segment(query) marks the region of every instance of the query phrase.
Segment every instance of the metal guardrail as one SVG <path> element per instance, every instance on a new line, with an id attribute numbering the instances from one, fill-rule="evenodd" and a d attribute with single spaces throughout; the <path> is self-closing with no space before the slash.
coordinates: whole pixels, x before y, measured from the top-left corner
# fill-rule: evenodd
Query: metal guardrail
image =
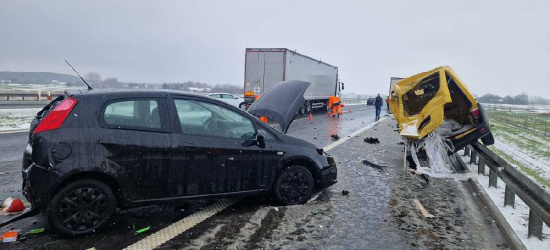
<path id="1" fill-rule="evenodd" d="M 40 94 L 40 100 L 38 94 L 28 93 L 0 93 L 0 100 L 5 101 L 27 101 L 31 100 L 32 101 L 43 100 L 47 100 L 48 96 L 46 93 L 42 94 Z M 51 98 L 52 100 L 56 98 L 62 94 L 51 94 Z"/>
<path id="2" fill-rule="evenodd" d="M 470 156 L 470 164 L 478 164 L 478 174 L 486 175 L 485 166 L 489 167 L 489 187 L 497 188 L 497 181 L 499 177 L 506 185 L 505 189 L 504 206 L 511 206 L 515 209 L 515 200 L 516 194 L 529 208 L 528 233 L 528 237 L 535 236 L 542 240 L 542 236 L 543 222 L 550 226 L 550 194 L 546 188 L 536 183 L 506 161 L 483 145 L 475 142 L 464 149 L 464 155 Z"/>

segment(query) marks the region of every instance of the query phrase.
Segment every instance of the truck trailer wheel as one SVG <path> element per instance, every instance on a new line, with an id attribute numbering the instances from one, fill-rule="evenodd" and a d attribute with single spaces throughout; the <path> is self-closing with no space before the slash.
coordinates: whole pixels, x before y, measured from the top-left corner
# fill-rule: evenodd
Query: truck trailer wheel
<path id="1" fill-rule="evenodd" d="M 311 105 L 312 107 L 312 103 L 311 103 L 308 101 L 307 100 L 305 104 L 306 106 L 306 114 L 309 114 L 312 110 Z"/>

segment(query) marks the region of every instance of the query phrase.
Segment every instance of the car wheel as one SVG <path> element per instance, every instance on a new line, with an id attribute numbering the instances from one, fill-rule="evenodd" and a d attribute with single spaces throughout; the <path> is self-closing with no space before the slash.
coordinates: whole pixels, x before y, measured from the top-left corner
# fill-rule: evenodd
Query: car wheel
<path id="1" fill-rule="evenodd" d="M 490 133 L 483 137 L 481 139 L 484 145 L 489 146 L 489 145 L 493 145 L 495 141 L 494 137 L 491 131 Z"/>
<path id="2" fill-rule="evenodd" d="M 305 105 L 302 105 L 299 110 L 298 115 L 300 115 L 300 116 L 304 114 L 305 114 Z"/>
<path id="3" fill-rule="evenodd" d="M 94 180 L 80 180 L 71 183 L 64 187 L 54 196 L 49 205 L 48 210 L 48 216 L 51 226 L 61 234 L 73 236 L 80 236 L 96 232 L 101 228 L 106 225 L 116 209 L 116 198 L 109 186 L 101 182 Z"/>
<path id="4" fill-rule="evenodd" d="M 277 201 L 285 205 L 292 205 L 305 203 L 309 199 L 313 192 L 314 188 L 314 181 L 311 172 L 302 166 L 294 165 L 289 167 L 284 168 L 278 176 L 274 186 L 274 194 Z"/>
<path id="5" fill-rule="evenodd" d="M 245 103 L 241 103 L 239 106 L 239 109 L 244 110 L 246 110 L 246 104 Z"/>

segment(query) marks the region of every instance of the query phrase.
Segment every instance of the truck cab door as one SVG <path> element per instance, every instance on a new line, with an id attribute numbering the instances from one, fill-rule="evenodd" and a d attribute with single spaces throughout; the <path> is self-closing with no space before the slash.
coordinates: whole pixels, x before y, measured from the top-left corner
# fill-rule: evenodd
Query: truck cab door
<path id="1" fill-rule="evenodd" d="M 394 94 L 396 94 L 399 102 L 394 114 L 398 121 L 401 135 L 411 138 L 422 138 L 444 123 L 444 106 L 451 102 L 451 97 L 446 80 L 444 69 L 439 68 L 428 72 L 422 73 L 412 77 L 402 80 L 394 89 Z M 395 104 L 395 102 L 390 101 L 390 104 Z"/>

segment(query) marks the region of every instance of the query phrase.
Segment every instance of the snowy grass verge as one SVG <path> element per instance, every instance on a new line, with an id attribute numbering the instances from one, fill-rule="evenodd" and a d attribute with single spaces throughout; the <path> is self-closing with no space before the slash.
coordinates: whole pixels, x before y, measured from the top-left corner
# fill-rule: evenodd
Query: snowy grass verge
<path id="1" fill-rule="evenodd" d="M 19 130 L 28 129 L 30 128 L 30 124 L 35 115 L 42 109 L 40 108 L 25 108 L 23 109 L 0 109 L 0 131 L 4 131 Z"/>

